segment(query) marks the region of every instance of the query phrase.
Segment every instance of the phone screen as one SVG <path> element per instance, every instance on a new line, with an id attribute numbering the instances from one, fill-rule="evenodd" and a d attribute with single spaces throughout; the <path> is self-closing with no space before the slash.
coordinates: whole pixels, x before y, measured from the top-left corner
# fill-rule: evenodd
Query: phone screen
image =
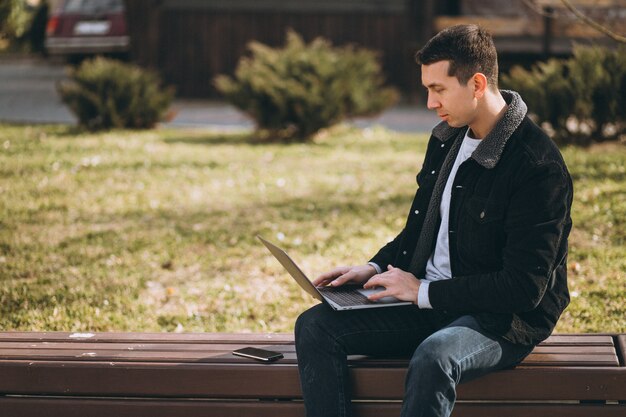
<path id="1" fill-rule="evenodd" d="M 232 352 L 235 355 L 245 357 L 262 361 L 267 362 L 274 361 L 283 358 L 283 354 L 279 352 L 271 351 L 263 349 L 250 347 L 245 347 L 247 348 L 238 349 Z"/>

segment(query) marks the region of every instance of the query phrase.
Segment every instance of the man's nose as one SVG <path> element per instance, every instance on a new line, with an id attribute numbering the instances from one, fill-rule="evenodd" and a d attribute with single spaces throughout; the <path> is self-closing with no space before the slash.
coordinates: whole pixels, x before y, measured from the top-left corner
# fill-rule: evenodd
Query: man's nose
<path id="1" fill-rule="evenodd" d="M 427 108 L 430 110 L 434 110 L 440 107 L 441 105 L 442 104 L 429 93 L 428 96 L 427 104 Z"/>

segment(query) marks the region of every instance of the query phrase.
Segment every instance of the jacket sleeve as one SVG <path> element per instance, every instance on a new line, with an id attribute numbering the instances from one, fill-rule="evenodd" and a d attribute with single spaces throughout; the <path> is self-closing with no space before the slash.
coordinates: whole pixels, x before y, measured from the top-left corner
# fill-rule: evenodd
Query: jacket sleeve
<path id="1" fill-rule="evenodd" d="M 553 271 L 566 253 L 565 239 L 571 225 L 570 212 L 573 190 L 570 176 L 562 166 L 553 160 L 539 164 L 526 174 L 513 194 L 507 209 L 504 225 L 507 238 L 503 253 L 503 265 L 501 270 L 483 274 L 454 277 L 452 279 L 432 282 L 429 287 L 429 297 L 433 308 L 446 310 L 467 312 L 518 313 L 535 309 L 541 301 L 549 285 Z"/>

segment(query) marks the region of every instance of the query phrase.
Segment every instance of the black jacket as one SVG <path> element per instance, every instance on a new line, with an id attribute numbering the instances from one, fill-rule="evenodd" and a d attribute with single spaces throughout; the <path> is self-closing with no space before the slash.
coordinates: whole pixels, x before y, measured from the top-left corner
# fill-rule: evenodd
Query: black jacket
<path id="1" fill-rule="evenodd" d="M 526 116 L 526 106 L 517 93 L 502 91 L 509 106 L 503 118 L 481 143 L 471 157 L 459 167 L 452 190 L 449 224 L 450 263 L 453 279 L 430 282 L 429 297 L 432 307 L 455 315 L 473 314 L 485 329 L 515 343 L 531 345 L 539 343 L 550 335 L 560 315 L 569 302 L 567 283 L 567 240 L 572 225 L 570 215 L 573 191 L 572 181 L 559 150 L 544 132 Z M 411 272 L 419 278 L 424 278 L 424 268 L 410 271 L 411 259 L 424 224 L 424 219 L 439 170 L 453 142 L 462 139 L 467 128 L 453 128 L 444 122 L 435 127 L 431 136 L 422 169 L 417 177 L 418 188 L 405 227 L 399 235 L 380 250 L 371 261 L 384 267 L 389 264 Z M 432 252 L 436 242 L 436 232 L 430 248 Z"/>

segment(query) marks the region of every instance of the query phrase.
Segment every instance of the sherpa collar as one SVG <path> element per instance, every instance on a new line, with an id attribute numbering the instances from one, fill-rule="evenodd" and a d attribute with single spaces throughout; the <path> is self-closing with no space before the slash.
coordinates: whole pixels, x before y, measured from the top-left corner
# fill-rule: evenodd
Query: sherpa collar
<path id="1" fill-rule="evenodd" d="M 506 144 L 508 140 L 513 133 L 520 125 L 527 113 L 527 107 L 519 94 L 513 91 L 501 90 L 501 94 L 507 103 L 508 107 L 503 116 L 497 123 L 493 129 L 481 142 L 473 153 L 471 157 L 477 162 L 485 168 L 490 169 L 494 168 L 499 160 Z M 460 130 L 466 130 L 468 127 L 456 128 L 450 126 L 444 121 L 433 128 L 432 134 L 443 142 L 455 137 L 458 135 Z"/>

